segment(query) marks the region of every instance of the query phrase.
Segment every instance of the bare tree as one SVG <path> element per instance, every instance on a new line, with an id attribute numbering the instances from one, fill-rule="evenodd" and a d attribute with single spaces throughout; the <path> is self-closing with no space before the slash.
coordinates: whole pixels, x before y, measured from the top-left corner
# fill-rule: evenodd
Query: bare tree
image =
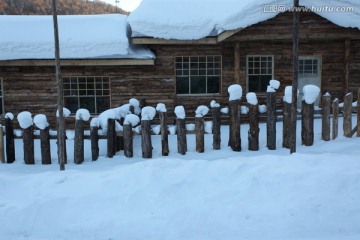
<path id="1" fill-rule="evenodd" d="M 58 157 L 60 165 L 60 171 L 65 170 L 65 161 L 64 157 L 65 153 L 65 140 L 64 142 L 65 136 L 64 128 L 63 105 L 63 83 L 61 74 L 60 63 L 60 56 L 59 41 L 58 26 L 57 15 L 56 4 L 56 0 L 52 0 L 52 8 L 54 28 L 55 51 L 55 66 L 56 70 L 57 92 L 57 97 L 58 113 L 57 122 L 58 120 L 57 127 L 57 135 L 58 153 Z"/>

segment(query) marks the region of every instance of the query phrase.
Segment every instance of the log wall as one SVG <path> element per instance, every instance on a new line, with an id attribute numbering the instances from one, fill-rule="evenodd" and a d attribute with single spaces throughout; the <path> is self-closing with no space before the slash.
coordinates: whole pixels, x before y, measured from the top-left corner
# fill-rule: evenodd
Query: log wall
<path id="1" fill-rule="evenodd" d="M 274 78 L 282 82 L 277 99 L 281 100 L 285 86 L 291 85 L 292 77 L 292 44 L 291 40 L 292 18 L 292 13 L 283 13 L 272 19 L 254 25 L 241 31 L 220 43 L 213 45 L 150 45 L 151 50 L 156 54 L 155 66 L 66 66 L 62 68 L 62 76 L 110 76 L 111 92 L 111 107 L 115 107 L 127 102 L 130 98 L 135 97 L 146 105 L 154 106 L 160 102 L 165 103 L 171 110 L 177 105 L 185 105 L 188 117 L 193 117 L 195 109 L 200 105 L 209 105 L 211 100 L 215 100 L 223 106 L 227 104 L 228 99 L 227 89 L 230 85 L 239 81 L 243 87 L 244 97 L 246 93 L 246 55 L 274 55 Z M 344 49 L 345 39 L 350 39 L 349 90 L 356 91 L 360 86 L 360 31 L 352 29 L 340 27 L 313 13 L 301 13 L 300 18 L 300 55 L 313 55 L 320 56 L 322 61 L 321 76 L 322 74 L 321 87 L 322 93 L 329 91 L 333 97 L 343 97 L 344 63 L 345 59 Z M 0 76 L 3 80 L 5 112 L 13 112 L 15 115 L 22 111 L 28 110 L 34 114 L 41 113 L 46 114 L 54 127 L 56 107 L 56 84 L 54 67 L 5 67 L 0 65 Z M 222 80 L 219 94 L 196 96 L 182 96 L 176 95 L 176 86 L 174 56 L 197 56 L 199 55 L 222 55 Z M 265 94 L 258 94 L 259 104 L 265 104 Z M 240 67 L 235 66 L 235 62 L 240 62 Z M 239 68 L 239 73 L 235 74 L 235 68 Z M 240 55 L 235 55 L 235 47 Z M 168 116 L 173 116 L 173 112 L 169 112 Z"/>

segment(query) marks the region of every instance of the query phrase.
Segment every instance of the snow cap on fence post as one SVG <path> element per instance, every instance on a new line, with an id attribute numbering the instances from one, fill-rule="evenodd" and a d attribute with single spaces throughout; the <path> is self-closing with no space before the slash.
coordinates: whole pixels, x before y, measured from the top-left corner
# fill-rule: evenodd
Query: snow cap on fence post
<path id="1" fill-rule="evenodd" d="M 63 117 L 69 117 L 71 113 L 71 111 L 69 109 L 65 108 L 63 108 Z M 57 109 L 56 113 L 56 117 L 59 117 L 59 113 Z"/>
<path id="2" fill-rule="evenodd" d="M 285 88 L 283 100 L 287 103 L 290 104 L 292 103 L 292 86 L 286 86 Z"/>
<path id="3" fill-rule="evenodd" d="M 214 100 L 213 99 L 210 103 L 211 108 L 220 107 L 220 104 L 218 103 Z"/>
<path id="4" fill-rule="evenodd" d="M 280 82 L 277 80 L 271 80 L 270 79 L 269 84 L 267 88 L 267 92 L 276 92 L 276 91 L 280 86 Z"/>
<path id="5" fill-rule="evenodd" d="M 247 102 L 252 105 L 256 105 L 258 104 L 258 100 L 256 94 L 253 92 L 248 92 L 246 95 Z"/>
<path id="6" fill-rule="evenodd" d="M 133 106 L 134 108 L 135 115 L 136 114 L 140 114 L 141 112 L 140 106 L 140 102 L 135 98 L 131 98 L 129 101 L 130 106 Z"/>
<path id="7" fill-rule="evenodd" d="M 38 128 L 42 130 L 43 130 L 47 127 L 49 126 L 46 116 L 47 115 L 42 114 L 38 114 L 36 115 L 35 115 L 34 119 L 34 123 L 36 126 Z"/>
<path id="8" fill-rule="evenodd" d="M 24 112 L 19 113 L 17 117 L 17 119 L 21 128 L 26 129 L 33 125 L 33 121 L 31 113 L 27 111 L 22 111 Z"/>
<path id="9" fill-rule="evenodd" d="M 307 85 L 303 87 L 303 92 L 304 96 L 303 96 L 306 103 L 309 104 L 313 104 L 316 100 L 318 97 L 320 92 L 320 88 L 314 85 Z"/>
<path id="10" fill-rule="evenodd" d="M 230 86 L 229 86 L 228 90 L 229 96 L 229 101 L 236 100 L 240 100 L 242 96 L 242 87 L 238 84 L 234 84 Z"/>
<path id="11" fill-rule="evenodd" d="M 158 103 L 156 107 L 156 111 L 161 112 L 167 112 L 166 105 L 163 103 Z"/>
<path id="12" fill-rule="evenodd" d="M 15 119 L 14 118 L 14 117 L 13 113 L 9 112 L 8 111 L 5 115 L 5 118 L 7 118 L 11 120 Z"/>
<path id="13" fill-rule="evenodd" d="M 141 120 L 151 120 L 155 117 L 156 111 L 154 107 L 148 106 L 143 108 L 142 107 L 141 114 Z"/>
<path id="14" fill-rule="evenodd" d="M 90 114 L 88 110 L 86 109 L 81 109 L 83 108 L 79 109 L 78 109 L 76 113 L 76 117 L 75 115 L 76 120 L 80 120 L 87 121 L 90 119 Z"/>
<path id="15" fill-rule="evenodd" d="M 185 119 L 186 116 L 184 107 L 180 105 L 181 106 L 176 106 L 174 111 L 177 118 L 181 119 Z"/>
<path id="16" fill-rule="evenodd" d="M 200 107 L 199 105 L 195 112 L 196 116 L 194 117 L 203 117 L 209 112 L 209 108 L 207 106 L 201 105 Z"/>
<path id="17" fill-rule="evenodd" d="M 90 127 L 99 127 L 100 126 L 100 122 L 98 118 L 96 117 L 94 117 L 90 122 Z"/>
<path id="18" fill-rule="evenodd" d="M 128 124 L 132 126 L 133 127 L 137 125 L 140 121 L 140 119 L 137 115 L 133 114 L 128 114 L 125 118 L 124 123 L 122 124 L 126 125 Z"/>

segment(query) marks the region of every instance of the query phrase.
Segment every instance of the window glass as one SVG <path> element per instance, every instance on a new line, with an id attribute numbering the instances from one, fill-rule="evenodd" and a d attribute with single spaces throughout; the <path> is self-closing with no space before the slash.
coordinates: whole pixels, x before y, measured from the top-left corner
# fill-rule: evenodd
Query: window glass
<path id="1" fill-rule="evenodd" d="M 247 71 L 248 87 L 248 91 L 251 92 L 265 92 L 269 83 L 269 82 L 273 77 L 273 57 L 271 56 L 247 56 L 247 64 L 248 68 Z"/>

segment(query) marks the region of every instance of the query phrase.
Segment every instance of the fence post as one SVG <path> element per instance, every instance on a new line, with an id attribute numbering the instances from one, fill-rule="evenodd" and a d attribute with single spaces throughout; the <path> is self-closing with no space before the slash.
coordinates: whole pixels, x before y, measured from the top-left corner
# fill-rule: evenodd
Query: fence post
<path id="1" fill-rule="evenodd" d="M 130 124 L 124 124 L 123 126 L 123 130 L 124 148 L 124 155 L 129 158 L 133 157 L 133 138 L 132 125 Z"/>
<path id="2" fill-rule="evenodd" d="M 285 148 L 290 149 L 290 145 L 291 127 L 291 104 L 285 101 L 283 101 L 283 139 L 282 146 Z"/>
<path id="3" fill-rule="evenodd" d="M 76 164 L 80 164 L 84 162 L 84 120 L 80 119 L 76 119 L 75 122 L 75 128 L 74 147 L 74 163 Z"/>
<path id="4" fill-rule="evenodd" d="M 186 130 L 185 111 L 183 106 L 177 106 L 175 109 L 175 113 L 177 117 L 176 119 L 177 131 L 177 137 L 178 149 L 178 153 L 185 155 L 187 151 L 187 145 Z"/>
<path id="5" fill-rule="evenodd" d="M 141 135 L 142 157 L 145 158 L 152 158 L 152 151 L 151 132 L 151 121 L 155 115 L 157 113 L 156 112 L 155 108 L 149 106 L 142 108 L 141 117 Z"/>
<path id="6" fill-rule="evenodd" d="M 98 132 L 100 124 L 99 121 L 100 120 L 96 117 L 90 121 L 90 137 L 91 145 L 92 161 L 96 161 L 98 159 L 99 155 L 99 143 L 98 145 L 99 139 Z"/>
<path id="7" fill-rule="evenodd" d="M 232 150 L 235 151 L 241 151 L 241 145 L 240 126 L 240 118 L 239 109 L 240 101 L 238 100 L 231 100 L 233 101 L 229 101 L 229 138 L 229 144 Z"/>
<path id="8" fill-rule="evenodd" d="M 232 149 L 234 151 L 241 151 L 241 145 L 240 124 L 240 120 L 239 107 L 242 95 L 242 88 L 239 84 L 235 84 L 230 86 L 229 86 L 228 90 L 229 96 L 229 145 Z"/>
<path id="9" fill-rule="evenodd" d="M 47 127 L 43 129 L 40 129 L 40 134 L 41 148 L 41 152 L 42 164 L 51 164 L 51 157 L 50 142 L 49 127 Z"/>
<path id="10" fill-rule="evenodd" d="M 331 101 L 331 97 L 328 93 L 322 96 L 322 139 L 325 141 L 329 141 L 330 139 L 330 115 Z"/>
<path id="11" fill-rule="evenodd" d="M 108 121 L 107 136 L 107 156 L 108 158 L 112 158 L 115 154 L 115 141 L 116 137 L 115 126 L 115 119 L 110 119 L 110 118 L 106 121 Z"/>
<path id="12" fill-rule="evenodd" d="M 337 138 L 338 136 L 338 124 L 339 108 L 339 100 L 337 97 L 333 102 L 332 109 L 333 113 L 332 128 L 332 138 L 333 140 Z"/>
<path id="13" fill-rule="evenodd" d="M 304 101 L 302 101 L 302 125 L 301 132 L 302 140 L 302 144 L 306 146 L 311 146 L 313 145 L 314 137 L 314 127 L 313 129 L 314 121 L 314 103 L 309 104 Z"/>
<path id="14" fill-rule="evenodd" d="M 249 105 L 249 130 L 248 134 L 249 146 L 249 150 L 254 151 L 258 151 L 259 149 L 259 130 L 260 132 L 259 125 L 259 116 L 258 105 Z"/>
<path id="15" fill-rule="evenodd" d="M 216 150 L 220 150 L 221 146 L 221 123 L 220 110 L 220 106 L 219 104 L 215 105 L 215 103 L 212 107 L 212 113 L 213 131 L 213 149 Z"/>
<path id="16" fill-rule="evenodd" d="M 33 120 L 30 112 L 26 111 L 22 111 L 24 112 L 19 113 L 17 117 L 20 126 L 23 130 L 23 146 L 24 160 L 25 164 L 35 164 L 34 155 L 34 146 L 33 125 Z"/>
<path id="17" fill-rule="evenodd" d="M 357 137 L 360 137 L 360 87 L 358 90 L 357 106 Z"/>
<path id="18" fill-rule="evenodd" d="M 33 130 L 33 126 L 31 126 L 23 130 L 23 142 L 24 156 L 24 160 L 25 164 L 35 164 L 34 155 L 34 141 Z"/>
<path id="19" fill-rule="evenodd" d="M 162 156 L 168 156 L 169 152 L 168 137 L 167 115 L 167 110 L 164 104 L 159 103 L 156 108 L 156 109 L 159 113 L 160 124 L 161 138 L 162 152 Z"/>
<path id="20" fill-rule="evenodd" d="M 0 161 L 3 163 L 5 163 L 4 145 L 4 133 L 2 125 L 0 123 Z"/>
<path id="21" fill-rule="evenodd" d="M 205 132 L 204 127 L 204 116 L 208 113 L 209 109 L 207 106 L 202 105 L 197 108 L 195 112 L 196 113 L 195 120 L 196 138 L 196 151 L 203 154 L 205 146 L 204 137 Z"/>
<path id="22" fill-rule="evenodd" d="M 276 148 L 276 92 L 268 92 L 270 91 L 266 92 L 266 96 L 267 116 L 267 146 L 269 150 L 275 150 Z"/>
<path id="23" fill-rule="evenodd" d="M 14 140 L 13 121 L 13 114 L 9 113 L 8 112 L 5 116 L 5 124 L 6 150 L 6 155 L 7 163 L 13 163 L 15 160 L 15 147 Z"/>
<path id="24" fill-rule="evenodd" d="M 344 136 L 349 137 L 351 138 L 352 124 L 352 106 L 353 94 L 351 93 L 347 93 L 344 99 L 344 109 L 343 126 Z"/>

